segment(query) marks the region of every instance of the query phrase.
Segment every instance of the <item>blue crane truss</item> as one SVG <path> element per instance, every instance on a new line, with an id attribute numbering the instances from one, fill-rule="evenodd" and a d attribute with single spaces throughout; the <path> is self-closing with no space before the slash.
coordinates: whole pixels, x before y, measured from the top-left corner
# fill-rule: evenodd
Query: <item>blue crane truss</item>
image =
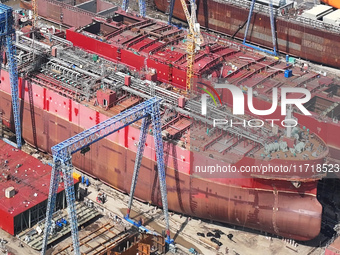
<path id="1" fill-rule="evenodd" d="M 141 17 L 145 17 L 146 15 L 146 5 L 145 0 L 138 0 L 139 8 L 139 13 Z M 127 11 L 129 6 L 129 0 L 123 0 L 121 8 L 125 11 Z"/>
<path id="2" fill-rule="evenodd" d="M 155 139 L 155 143 L 157 159 L 157 164 L 160 183 L 160 188 L 162 196 L 162 201 L 163 209 L 166 221 L 166 233 L 167 237 L 166 242 L 171 243 L 169 226 L 168 215 L 168 205 L 166 193 L 167 193 L 165 179 L 165 171 L 160 169 L 165 169 L 162 138 L 161 131 L 161 125 L 159 113 L 159 105 L 158 105 L 152 109 L 151 120 L 154 130 L 153 134 Z M 146 141 L 148 128 L 150 124 L 150 119 L 144 118 L 142 123 L 139 141 L 136 157 L 130 192 L 130 197 L 128 205 L 127 216 L 126 214 L 125 219 L 129 221 L 131 206 L 132 206 L 133 198 L 137 182 L 138 176 L 139 171 L 142 159 Z M 138 223 L 134 225 L 140 226 Z"/>
<path id="3" fill-rule="evenodd" d="M 275 24 L 274 20 L 273 7 L 272 0 L 269 0 L 269 4 L 270 20 L 272 37 L 273 51 L 267 50 L 251 44 L 247 43 L 246 42 L 246 38 L 248 34 L 250 24 L 256 0 L 252 0 L 248 16 L 248 19 L 246 24 L 246 28 L 243 41 L 243 44 L 254 49 L 273 55 L 277 56 L 276 43 Z"/>
<path id="4" fill-rule="evenodd" d="M 168 25 L 171 25 L 172 24 L 172 20 L 174 7 L 175 0 L 168 0 L 169 6 L 168 5 L 169 10 Z"/>
<path id="5" fill-rule="evenodd" d="M 12 99 L 12 104 L 14 121 L 16 134 L 17 146 L 20 149 L 22 145 L 21 142 L 21 126 L 20 119 L 18 87 L 18 74 L 16 56 L 16 49 L 13 43 L 13 38 L 15 35 L 14 23 L 13 14 L 12 8 L 3 4 L 0 4 L 0 58 L 2 61 L 3 51 L 3 46 L 6 45 L 7 49 L 8 67 L 10 76 L 10 80 Z"/>
<path id="6" fill-rule="evenodd" d="M 70 138 L 52 147 L 53 162 L 48 200 L 44 236 L 42 250 L 42 254 L 46 253 L 48 237 L 52 223 L 52 217 L 55 207 L 56 197 L 59 183 L 58 179 L 62 171 L 63 176 L 71 228 L 72 238 L 74 249 L 74 254 L 79 255 L 80 253 L 79 246 L 78 229 L 76 212 L 75 207 L 75 195 L 73 183 L 73 175 L 72 154 L 80 150 L 137 121 L 143 119 L 141 128 L 139 145 L 138 146 L 130 194 L 129 211 L 131 207 L 133 196 L 136 185 L 138 173 L 145 145 L 148 129 L 151 122 L 153 126 L 153 132 L 157 161 L 158 171 L 162 200 L 164 214 L 166 223 L 167 239 L 170 240 L 167 194 L 165 175 L 165 169 L 163 153 L 163 145 L 161 132 L 160 111 L 160 103 L 162 99 L 154 97 L 117 115 Z"/>

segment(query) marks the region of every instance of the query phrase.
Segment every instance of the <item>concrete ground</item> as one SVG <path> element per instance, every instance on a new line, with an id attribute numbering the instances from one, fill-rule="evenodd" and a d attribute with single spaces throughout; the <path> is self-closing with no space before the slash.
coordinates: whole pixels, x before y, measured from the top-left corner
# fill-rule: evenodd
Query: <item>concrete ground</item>
<path id="1" fill-rule="evenodd" d="M 0 248 L 0 255 L 4 254 L 23 255 L 36 255 L 41 254 L 37 251 L 32 249 L 23 243 L 17 238 L 9 234 L 5 231 L 1 229 L 0 230 L 0 239 L 4 239 L 6 243 Z"/>

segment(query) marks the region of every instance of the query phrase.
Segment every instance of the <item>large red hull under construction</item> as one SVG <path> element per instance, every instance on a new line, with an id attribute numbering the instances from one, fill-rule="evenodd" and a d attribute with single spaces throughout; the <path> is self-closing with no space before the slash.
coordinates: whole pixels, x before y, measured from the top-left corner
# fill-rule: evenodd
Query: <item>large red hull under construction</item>
<path id="1" fill-rule="evenodd" d="M 318 74 L 304 71 L 297 71 L 298 67 L 285 66 L 285 63 L 264 63 L 264 56 L 242 55 L 242 51 L 247 51 L 246 47 L 239 46 L 222 50 L 214 44 L 208 52 L 201 51 L 196 57 L 194 67 L 195 74 L 198 78 L 210 72 L 215 77 L 222 77 L 227 79 L 229 83 L 239 86 L 247 85 L 256 89 L 265 85 L 265 89 L 259 93 L 264 95 L 264 98 L 254 100 L 258 109 L 269 109 L 271 105 L 267 98 L 271 98 L 270 88 L 279 87 L 290 81 L 295 88 L 304 86 L 312 92 L 314 106 L 309 106 L 313 116 L 307 116 L 295 113 L 301 125 L 305 126 L 322 138 L 330 148 L 331 157 L 337 159 L 340 151 L 340 136 L 335 135 L 340 127 L 339 117 L 340 113 L 339 105 L 325 116 L 320 116 L 323 111 L 328 109 L 333 104 L 338 104 L 338 97 L 329 97 L 329 90 L 337 91 L 338 83 L 327 77 L 320 79 Z M 158 46 L 162 47 L 163 43 L 149 35 L 145 40 L 139 42 L 141 34 L 137 34 L 131 37 L 131 48 L 129 42 L 122 38 L 118 39 L 99 40 L 77 32 L 77 28 L 88 25 L 95 16 L 103 18 L 98 12 L 114 6 L 100 0 L 96 1 L 97 5 L 91 12 L 77 7 L 82 1 L 76 1 L 74 6 L 53 0 L 39 0 L 39 15 L 74 28 L 68 30 L 66 34 L 68 40 L 72 41 L 74 45 L 102 56 L 112 61 L 122 63 L 137 71 L 144 70 L 145 66 L 157 70 L 157 81 L 168 83 L 180 88 L 186 88 L 186 71 L 185 52 L 172 52 L 169 45 L 165 50 L 154 51 Z M 331 32 L 327 28 L 322 29 L 299 22 L 294 18 L 276 17 L 276 25 L 279 50 L 300 57 L 333 66 L 340 67 L 340 45 L 340 34 Z M 233 34 L 248 17 L 248 10 L 223 1 L 203 0 L 198 2 L 198 19 L 201 25 L 228 34 Z M 249 40 L 256 43 L 270 47 L 272 42 L 269 16 L 259 13 L 255 13 L 249 31 Z M 296 79 L 285 79 L 282 72 L 271 73 L 271 66 L 278 69 L 293 68 L 294 75 L 303 77 Z M 185 37 L 183 31 L 169 30 L 174 32 L 170 45 L 175 45 Z M 119 14 L 123 14 L 128 23 L 134 24 L 143 22 L 144 19 L 118 11 Z M 175 1 L 174 16 L 185 19 L 179 0 Z M 156 0 L 155 5 L 161 10 L 165 10 L 169 3 L 162 0 Z M 269 118 L 282 119 L 279 109 Z M 123 31 L 118 24 L 110 24 L 117 29 L 117 38 Z M 222 58 L 225 63 L 223 73 L 218 73 Z M 223 101 L 231 104 L 230 96 L 224 95 Z M 244 28 L 235 37 L 243 38 Z M 239 60 L 243 57 L 248 58 L 248 63 Z M 230 69 L 234 65 L 238 67 L 236 71 Z M 222 40 L 224 44 L 231 44 L 227 41 Z M 149 44 L 146 48 L 143 44 Z M 250 61 L 253 57 L 256 61 Z"/>
<path id="2" fill-rule="evenodd" d="M 316 197 L 316 191 L 317 181 L 301 183 L 300 188 L 295 188 L 291 182 L 259 179 L 239 179 L 225 178 L 215 179 L 201 178 L 190 172 L 191 159 L 196 155 L 173 144 L 164 144 L 170 148 L 164 157 L 168 157 L 166 179 L 167 185 L 169 209 L 181 213 L 207 219 L 234 224 L 267 232 L 299 240 L 306 240 L 314 238 L 320 232 L 322 208 Z M 52 146 L 108 118 L 109 114 L 89 106 L 78 103 L 42 86 L 32 83 L 33 104 L 30 104 L 28 82 L 20 80 L 19 87 L 21 92 L 22 112 L 22 134 L 24 139 L 49 153 Z M 139 129 L 134 126 L 130 126 L 90 146 L 91 150 L 85 156 L 78 153 L 73 156 L 74 165 L 114 187 L 125 192 L 129 192 L 134 166 L 134 160 L 137 147 L 136 142 L 139 136 Z M 156 167 L 153 138 L 148 135 L 145 155 L 143 159 L 135 195 L 141 199 L 160 206 L 161 202 Z M 13 120 L 11 110 L 10 86 L 8 73 L 2 69 L 0 89 L 0 109 L 3 113 L 3 122 L 8 126 L 13 126 Z M 34 115 L 34 124 L 31 118 L 32 111 Z"/>
<path id="3" fill-rule="evenodd" d="M 327 24 L 320 27 L 312 22 L 308 25 L 296 20 L 296 15 L 301 14 L 301 10 L 297 9 L 288 15 L 275 17 L 275 27 L 277 39 L 277 48 L 281 53 L 285 53 L 329 66 L 340 68 L 340 47 L 338 43 L 340 40 L 340 34 L 327 28 Z M 212 30 L 221 32 L 228 35 L 233 35 L 237 31 L 235 38 L 244 39 L 245 28 L 244 24 L 248 19 L 249 9 L 238 5 L 249 6 L 250 1 L 239 0 L 237 5 L 230 1 L 202 0 L 197 0 L 197 19 L 201 26 Z M 93 17 L 98 16 L 98 12 L 114 7 L 110 3 L 100 0 L 96 1 L 96 6 L 93 10 L 81 9 L 75 7 L 86 1 L 80 0 L 74 1 L 74 4 L 67 4 L 62 1 L 48 0 L 38 0 L 38 14 L 43 17 L 70 26 L 79 27 L 90 23 Z M 269 14 L 255 11 L 252 18 L 247 39 L 249 42 L 271 48 L 273 47 Z M 182 20 L 186 20 L 180 1 L 176 0 L 174 7 L 173 16 Z M 168 9 L 169 4 L 169 0 L 154 0 L 156 8 L 164 12 Z M 26 9 L 31 9 L 31 1 L 22 1 L 21 2 L 22 7 Z"/>
<path id="4" fill-rule="evenodd" d="M 311 24 L 305 24 L 296 20 L 296 16 L 300 14 L 301 10 L 292 11 L 292 15 L 276 16 L 274 21 L 277 40 L 277 48 L 280 52 L 290 54 L 305 59 L 329 66 L 340 68 L 340 46 L 338 43 L 340 40 L 340 34 L 337 32 L 332 32 L 327 29 L 327 25 L 320 27 L 313 26 L 312 21 Z M 235 38 L 243 39 L 245 32 L 245 23 L 248 18 L 250 1 L 234 1 L 244 3 L 243 7 L 239 6 L 231 1 L 225 0 L 197 0 L 197 19 L 201 26 L 212 30 L 221 32 L 230 36 L 235 34 Z M 269 15 L 262 12 L 258 12 L 254 11 L 248 33 L 247 40 L 254 44 L 264 46 L 269 48 L 273 48 L 271 28 Z M 186 20 L 180 0 L 175 0 L 173 16 L 182 20 Z M 154 0 L 156 8 L 163 12 L 166 11 L 169 5 L 169 1 L 165 0 Z M 243 26 L 242 30 L 239 26 Z"/>
<path id="5" fill-rule="evenodd" d="M 299 87 L 303 86 L 309 89 L 312 93 L 312 101 L 315 100 L 315 108 L 311 107 L 312 115 L 305 115 L 298 113 L 294 113 L 298 119 L 301 126 L 305 126 L 322 138 L 331 149 L 331 156 L 338 159 L 340 148 L 340 136 L 335 136 L 340 126 L 340 121 L 334 121 L 327 116 L 321 117 L 317 106 L 322 104 L 327 108 L 334 104 L 338 105 L 333 111 L 336 118 L 340 113 L 340 107 L 338 104 L 338 97 L 329 97 L 329 93 L 326 90 L 332 86 L 339 87 L 331 78 L 325 77 L 320 77 L 317 73 L 301 71 L 299 67 L 291 67 L 297 78 L 285 79 L 282 72 L 272 73 L 271 66 L 279 70 L 286 68 L 286 64 L 279 61 L 273 62 L 266 62 L 266 58 L 261 55 L 241 52 L 239 49 L 230 47 L 220 48 L 216 47 L 219 50 L 207 52 L 203 50 L 196 57 L 194 67 L 194 71 L 198 78 L 202 77 L 207 70 L 216 76 L 220 75 L 224 77 L 232 84 L 252 87 L 257 90 L 264 96 L 259 96 L 254 98 L 254 106 L 258 109 L 270 109 L 272 102 L 269 100 L 272 98 L 271 91 L 273 87 L 280 87 L 285 83 L 290 86 Z M 122 63 L 134 70 L 142 70 L 146 67 L 157 70 L 157 80 L 161 82 L 169 83 L 179 88 L 185 89 L 186 83 L 186 62 L 182 63 L 176 60 L 185 58 L 184 52 L 178 53 L 174 50 L 167 49 L 151 54 L 149 53 L 155 48 L 163 45 L 158 42 L 152 44 L 145 39 L 146 42 L 140 40 L 140 35 L 136 34 L 133 39 L 138 43 L 135 43 L 131 38 L 131 46 L 126 46 L 126 44 L 113 37 L 112 42 L 103 40 L 99 40 L 80 32 L 75 28 L 66 29 L 66 39 L 70 41 L 76 46 L 100 55 L 114 62 Z M 209 71 L 209 64 L 224 63 L 221 61 L 236 63 L 241 66 L 235 71 L 230 72 L 230 64 L 224 66 L 222 74 L 217 73 L 212 67 Z M 222 101 L 231 105 L 233 101 L 231 93 L 227 90 L 222 90 L 221 95 Z M 281 115 L 280 107 L 274 112 L 266 118 L 283 120 L 285 116 Z M 248 63 L 239 61 L 239 58 L 254 59 Z M 144 44 L 148 43 L 152 46 L 143 49 Z M 248 105 L 245 103 L 245 111 L 249 113 Z M 174 31 L 179 34 L 177 40 L 181 37 L 180 31 Z M 115 33 L 119 34 L 122 30 L 118 29 Z M 141 18 L 132 17 L 140 22 Z M 253 64 L 257 62 L 260 64 Z"/>

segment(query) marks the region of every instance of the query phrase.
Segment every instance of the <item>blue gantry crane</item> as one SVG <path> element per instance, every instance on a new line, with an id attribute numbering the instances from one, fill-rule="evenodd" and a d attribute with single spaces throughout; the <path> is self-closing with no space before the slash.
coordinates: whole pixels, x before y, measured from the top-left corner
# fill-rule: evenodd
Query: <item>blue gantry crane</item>
<path id="1" fill-rule="evenodd" d="M 145 0 L 140 0 L 138 1 L 139 5 L 139 12 L 140 16 L 145 17 L 146 15 L 146 5 Z M 127 11 L 129 6 L 129 0 L 123 0 L 121 8 L 125 11 Z"/>
<path id="2" fill-rule="evenodd" d="M 130 211 L 134 192 L 145 145 L 148 130 L 148 126 L 152 123 L 156 154 L 160 187 L 164 214 L 166 223 L 167 241 L 171 243 L 170 238 L 169 224 L 167 195 L 164 159 L 163 154 L 163 145 L 161 133 L 160 111 L 159 111 L 161 99 L 154 97 L 111 118 L 60 143 L 52 147 L 53 163 L 47 208 L 44 236 L 42 250 L 43 255 L 46 253 L 48 237 L 52 223 L 52 217 L 55 207 L 56 197 L 59 183 L 58 179 L 62 171 L 63 176 L 67 202 L 68 206 L 68 211 L 71 228 L 72 239 L 74 248 L 74 254 L 80 255 L 79 244 L 77 219 L 75 207 L 75 195 L 73 183 L 73 175 L 72 154 L 81 150 L 115 132 L 143 118 L 142 123 L 139 143 L 137 151 L 130 196 L 129 207 L 128 211 Z M 127 215 L 126 219 L 129 219 L 129 215 Z"/>
<path id="3" fill-rule="evenodd" d="M 269 8 L 270 20 L 272 37 L 273 49 L 273 51 L 270 51 L 256 46 L 248 43 L 246 43 L 246 38 L 248 34 L 249 29 L 254 8 L 256 0 L 252 0 L 249 12 L 248 19 L 246 24 L 246 28 L 243 41 L 243 44 L 254 49 L 271 54 L 276 56 L 277 55 L 276 46 L 276 42 L 275 25 L 274 20 L 273 7 L 272 0 L 269 0 Z"/>
<path id="4" fill-rule="evenodd" d="M 2 60 L 3 52 L 3 47 L 6 45 L 7 50 L 8 66 L 10 76 L 10 80 L 12 99 L 12 104 L 14 121 L 16 134 L 17 146 L 20 150 L 22 144 L 21 143 L 21 131 L 20 114 L 19 107 L 18 84 L 18 74 L 16 58 L 16 49 L 13 43 L 13 38 L 15 35 L 13 12 L 12 8 L 4 4 L 0 4 L 0 57 Z"/>

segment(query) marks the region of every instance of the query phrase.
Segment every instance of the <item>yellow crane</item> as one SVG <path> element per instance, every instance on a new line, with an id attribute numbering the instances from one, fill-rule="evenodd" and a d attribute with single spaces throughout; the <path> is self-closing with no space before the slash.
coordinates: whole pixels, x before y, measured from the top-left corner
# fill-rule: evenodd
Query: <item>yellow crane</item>
<path id="1" fill-rule="evenodd" d="M 33 14 L 33 18 L 32 27 L 35 28 L 36 24 L 36 22 L 38 14 L 37 0 L 32 0 Z"/>
<path id="2" fill-rule="evenodd" d="M 194 1 L 195 0 L 188 0 L 190 1 L 191 11 L 191 16 L 188 10 L 187 5 L 185 0 L 181 0 L 182 7 L 186 17 L 189 26 L 189 30 L 187 36 L 187 40 L 186 44 L 187 48 L 187 70 L 186 89 L 188 92 L 192 88 L 193 78 L 193 69 L 195 53 L 200 47 L 200 46 L 203 42 L 203 38 L 200 32 L 200 26 L 198 22 L 197 24 L 196 11 L 196 5 Z"/>

